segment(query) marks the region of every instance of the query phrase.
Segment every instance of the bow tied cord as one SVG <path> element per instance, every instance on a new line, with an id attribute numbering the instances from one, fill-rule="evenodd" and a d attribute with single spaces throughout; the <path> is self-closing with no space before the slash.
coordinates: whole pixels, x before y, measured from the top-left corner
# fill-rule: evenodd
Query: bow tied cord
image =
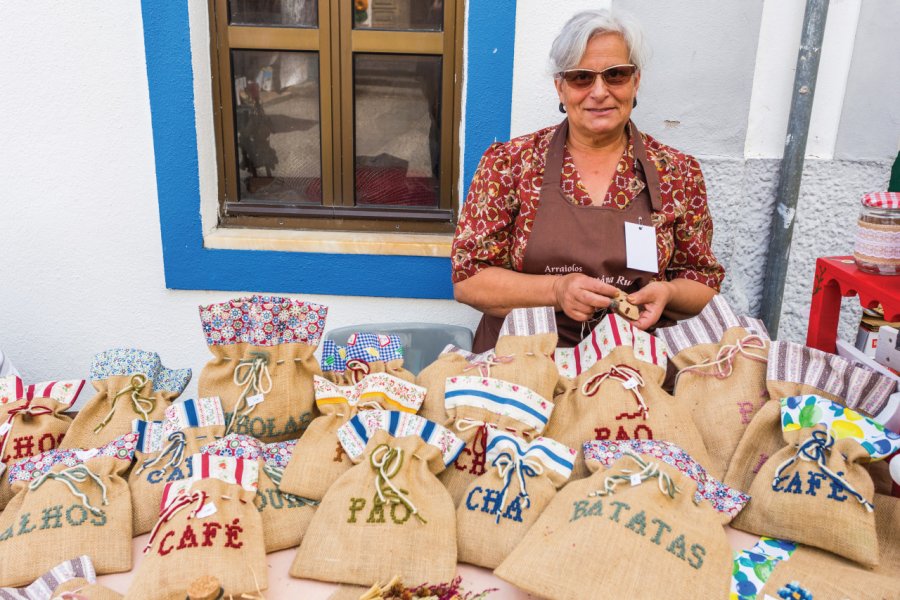
<path id="1" fill-rule="evenodd" d="M 639 389 L 644 386 L 644 379 L 638 370 L 625 364 L 613 365 L 608 371 L 593 376 L 584 383 L 581 390 L 584 395 L 591 397 L 597 394 L 603 382 L 609 379 L 617 380 L 624 385 L 631 381 L 637 382 L 630 390 L 640 409 L 637 413 L 622 413 L 616 416 L 616 421 L 623 418 L 630 419 L 640 417 L 646 420 L 649 410 Z"/>
<path id="2" fill-rule="evenodd" d="M 492 466 L 497 468 L 498 474 L 505 482 L 496 511 L 496 521 L 498 525 L 502 514 L 502 510 L 508 490 L 514 475 L 518 478 L 520 491 L 517 496 L 526 500 L 525 509 L 530 508 L 531 504 L 526 485 L 526 477 L 535 477 L 543 474 L 543 464 L 538 460 L 520 455 L 515 449 L 502 452 L 492 461 Z"/>
<path id="3" fill-rule="evenodd" d="M 688 372 L 693 372 L 698 375 L 723 379 L 729 377 L 733 372 L 735 359 L 739 355 L 756 362 L 767 363 L 769 358 L 754 353 L 750 350 L 766 350 L 765 341 L 759 335 L 749 334 L 739 340 L 734 344 L 723 345 L 717 353 L 716 358 L 683 368 L 675 377 L 675 389 L 682 374 Z M 712 366 L 712 371 L 705 370 Z"/>
<path id="4" fill-rule="evenodd" d="M 490 355 L 491 356 L 484 357 L 478 360 L 470 361 L 468 366 L 463 369 L 463 372 L 478 368 L 481 377 L 490 377 L 490 371 L 492 367 L 502 364 L 508 364 L 513 362 L 515 358 L 514 355 L 506 355 L 502 356 Z"/>
<path id="5" fill-rule="evenodd" d="M 359 359 L 351 359 L 346 361 L 346 371 L 349 376 L 349 380 L 354 384 L 358 383 L 367 375 L 371 372 L 371 367 L 366 361 Z"/>
<path id="6" fill-rule="evenodd" d="M 809 438 L 799 445 L 796 453 L 777 467 L 772 484 L 773 488 L 788 478 L 782 476 L 783 472 L 798 460 L 815 463 L 823 473 L 849 493 L 869 512 L 873 512 L 873 505 L 851 486 L 848 481 L 827 467 L 827 458 L 826 451 L 832 450 L 835 440 L 831 433 L 821 430 L 814 430 Z"/>
<path id="7" fill-rule="evenodd" d="M 36 416 L 53 414 L 53 409 L 42 406 L 32 406 L 30 398 L 23 406 L 14 408 L 8 411 L 5 423 L 9 427 L 2 437 L 2 441 L 0 441 L 0 463 L 2 463 L 6 454 L 7 445 L 12 433 L 12 425 L 16 417 L 20 417 L 23 419 Z"/>
<path id="8" fill-rule="evenodd" d="M 170 460 L 163 468 L 164 471 L 170 467 L 177 467 L 182 463 L 184 456 L 184 452 L 186 445 L 186 435 L 181 431 L 174 431 L 168 437 L 169 445 L 155 457 L 144 461 L 135 473 L 139 474 L 145 469 L 152 467 L 165 458 L 166 456 L 171 454 Z"/>
<path id="9" fill-rule="evenodd" d="M 239 419 L 245 417 L 254 410 L 256 405 L 248 406 L 247 399 L 251 396 L 269 393 L 273 385 L 268 366 L 270 358 L 269 353 L 262 351 L 250 351 L 250 357 L 239 361 L 234 370 L 233 377 L 234 384 L 244 388 L 235 406 L 231 419 L 226 428 L 225 435 L 229 434 Z"/>
<path id="10" fill-rule="evenodd" d="M 163 525 L 174 517 L 178 512 L 187 507 L 197 503 L 197 506 L 190 511 L 187 518 L 189 520 L 194 517 L 204 506 L 208 497 L 204 491 L 195 491 L 190 494 L 184 494 L 176 496 L 162 511 L 159 518 L 153 528 L 147 543 L 143 550 L 144 555 L 152 548 L 153 541 Z"/>
<path id="11" fill-rule="evenodd" d="M 284 496 L 294 500 L 303 506 L 317 506 L 320 502 L 318 501 L 292 494 L 288 494 L 280 490 L 280 487 L 284 472 L 284 468 L 272 466 L 267 462 L 264 461 L 264 465 L 263 469 L 275 485 L 279 492 Z"/>
<path id="12" fill-rule="evenodd" d="M 390 447 L 387 443 L 382 443 L 375 448 L 370 456 L 370 465 L 375 472 L 375 483 L 376 493 L 381 504 L 403 504 L 417 520 L 424 524 L 428 523 L 420 514 L 417 508 L 408 496 L 408 490 L 398 489 L 391 479 L 399 473 L 403 463 L 403 449 Z"/>
<path id="13" fill-rule="evenodd" d="M 142 396 L 140 392 L 148 383 L 148 379 L 144 374 L 139 373 L 132 375 L 128 385 L 117 393 L 111 400 L 111 409 L 94 430 L 95 434 L 99 433 L 110 421 L 115 413 L 117 400 L 124 395 L 130 397 L 134 412 L 142 416 L 143 420 L 147 421 L 151 420 L 149 415 L 155 409 L 156 403 L 155 398 Z"/>
<path id="14" fill-rule="evenodd" d="M 102 491 L 102 505 L 108 505 L 107 491 L 106 484 L 83 463 L 57 472 L 49 471 L 29 483 L 29 490 L 33 491 L 39 489 L 47 480 L 55 480 L 66 485 L 73 495 L 80 499 L 83 505 L 95 516 L 102 514 L 102 510 L 91 505 L 86 494 L 78 489 L 77 485 L 92 479 Z"/>
<path id="15" fill-rule="evenodd" d="M 676 493 L 682 491 L 674 483 L 671 477 L 665 471 L 660 470 L 659 463 L 654 461 L 646 461 L 628 449 L 622 452 L 622 457 L 627 457 L 637 464 L 640 469 L 636 471 L 631 469 L 622 469 L 622 472 L 604 477 L 604 488 L 590 493 L 590 497 L 612 495 L 621 482 L 631 482 L 633 477 L 637 476 L 641 482 L 651 479 L 657 479 L 659 491 L 674 500 Z M 693 502 L 698 503 L 696 496 Z"/>

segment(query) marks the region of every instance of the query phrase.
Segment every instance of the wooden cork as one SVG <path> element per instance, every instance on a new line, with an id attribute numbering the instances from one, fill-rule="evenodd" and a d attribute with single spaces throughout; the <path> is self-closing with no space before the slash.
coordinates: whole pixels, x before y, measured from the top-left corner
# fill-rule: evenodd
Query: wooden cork
<path id="1" fill-rule="evenodd" d="M 223 597 L 223 590 L 218 579 L 212 576 L 203 576 L 193 581 L 189 586 L 187 590 L 187 600 L 217 600 Z"/>

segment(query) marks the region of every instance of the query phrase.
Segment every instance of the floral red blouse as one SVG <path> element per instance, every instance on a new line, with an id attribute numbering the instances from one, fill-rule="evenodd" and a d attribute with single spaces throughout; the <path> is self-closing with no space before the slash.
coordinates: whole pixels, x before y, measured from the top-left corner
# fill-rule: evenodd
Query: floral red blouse
<path id="1" fill-rule="evenodd" d="M 489 265 L 521 271 L 528 240 L 537 211 L 547 149 L 555 130 L 555 126 L 503 143 L 495 143 L 485 152 L 473 178 L 457 227 L 451 254 L 453 283 L 463 281 Z M 713 224 L 708 210 L 705 185 L 700 166 L 696 159 L 663 144 L 646 134 L 642 134 L 649 158 L 657 165 L 660 181 L 662 210 L 651 214 L 657 233 L 659 273 L 654 276 L 655 280 L 691 279 L 719 291 L 725 271 L 712 253 Z M 636 173 L 633 146 L 629 142 L 601 206 L 625 208 L 646 185 Z M 571 156 L 566 149 L 561 180 L 564 194 L 576 205 L 590 205 L 592 201 L 578 174 Z"/>

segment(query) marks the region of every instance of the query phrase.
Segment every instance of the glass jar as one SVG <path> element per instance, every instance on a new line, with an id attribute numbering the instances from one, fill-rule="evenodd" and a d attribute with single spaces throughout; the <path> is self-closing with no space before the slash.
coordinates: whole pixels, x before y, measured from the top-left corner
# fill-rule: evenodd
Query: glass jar
<path id="1" fill-rule="evenodd" d="M 863 195 L 854 248 L 854 258 L 857 266 L 862 272 L 884 275 L 900 275 L 900 192 L 880 192 Z"/>

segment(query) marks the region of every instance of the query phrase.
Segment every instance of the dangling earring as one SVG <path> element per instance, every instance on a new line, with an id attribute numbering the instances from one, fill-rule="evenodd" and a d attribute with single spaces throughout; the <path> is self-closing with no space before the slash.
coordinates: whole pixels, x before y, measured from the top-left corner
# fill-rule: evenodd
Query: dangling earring
<path id="1" fill-rule="evenodd" d="M 558 108 L 560 113 L 566 113 L 566 110 L 564 105 L 561 101 Z"/>
<path id="2" fill-rule="evenodd" d="M 637 100 L 636 96 L 633 100 L 633 108 L 636 108 L 637 106 Z"/>

